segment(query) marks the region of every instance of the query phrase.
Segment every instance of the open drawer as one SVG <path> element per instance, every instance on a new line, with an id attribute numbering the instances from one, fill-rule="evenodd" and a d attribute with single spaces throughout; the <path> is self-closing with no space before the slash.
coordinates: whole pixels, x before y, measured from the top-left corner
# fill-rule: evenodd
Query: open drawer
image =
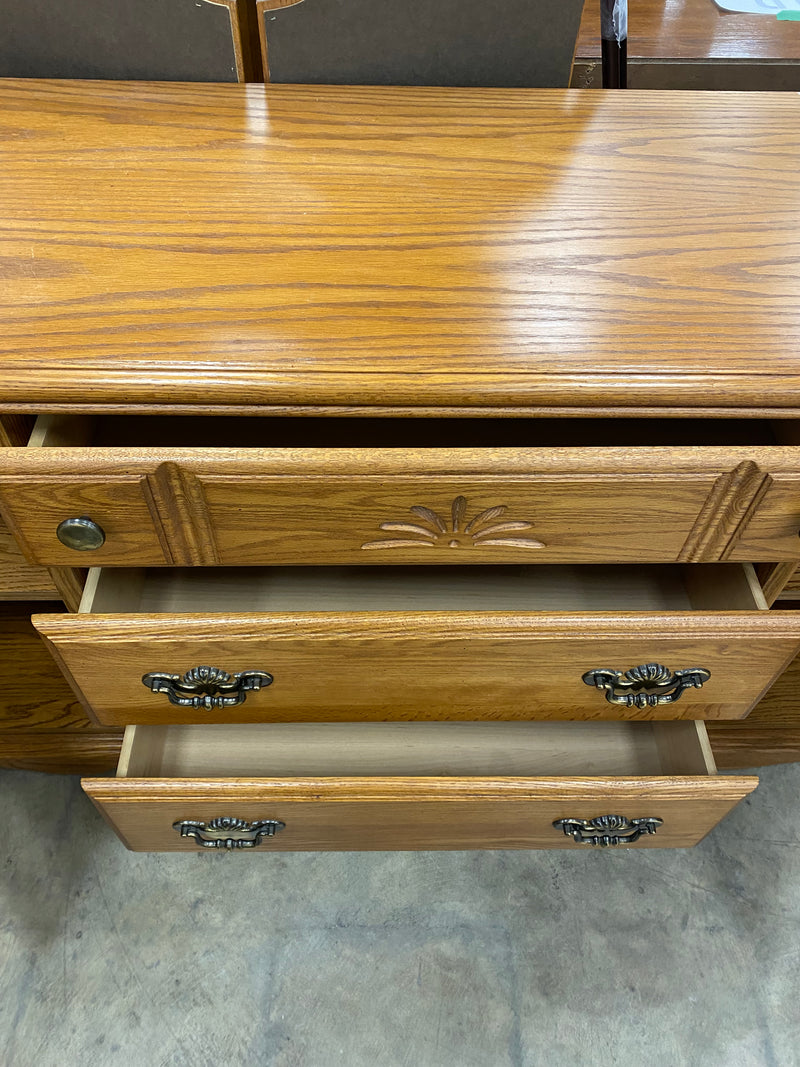
<path id="1" fill-rule="evenodd" d="M 36 615 L 33 620 L 90 713 L 104 724 L 216 722 L 394 720 L 737 718 L 745 714 L 800 650 L 800 613 L 768 611 L 750 565 L 722 564 L 679 567 L 318 568 L 142 570 L 92 570 L 79 615 Z"/>
<path id="2" fill-rule="evenodd" d="M 42 417 L 28 447 L 4 450 L 0 457 L 0 509 L 30 563 L 66 566 L 323 565 L 683 562 L 800 560 L 800 447 L 780 445 L 760 423 L 715 427 L 713 421 L 658 422 L 571 420 L 123 418 Z"/>
<path id="3" fill-rule="evenodd" d="M 575 847 L 575 843 L 673 847 L 695 845 L 737 802 L 757 787 L 757 777 L 717 776 L 703 723 L 461 723 L 128 727 L 116 778 L 85 779 L 82 786 L 131 850 L 193 851 L 202 848 L 260 848 L 265 851 L 374 850 Z"/>

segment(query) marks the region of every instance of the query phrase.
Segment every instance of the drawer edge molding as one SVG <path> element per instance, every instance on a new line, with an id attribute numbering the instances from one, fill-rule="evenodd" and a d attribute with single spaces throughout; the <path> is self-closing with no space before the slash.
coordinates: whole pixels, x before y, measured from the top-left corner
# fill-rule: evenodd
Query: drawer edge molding
<path id="1" fill-rule="evenodd" d="M 490 800 L 514 801 L 559 800 L 565 803 L 594 801 L 599 791 L 623 803 L 645 803 L 651 800 L 688 799 L 707 799 L 736 802 L 755 790 L 759 781 L 756 776 L 725 775 L 706 777 L 691 776 L 605 777 L 541 777 L 531 778 L 497 777 L 491 778 L 461 777 L 452 779 L 429 777 L 353 778 L 343 777 L 274 779 L 264 778 L 236 779 L 83 778 L 83 790 L 96 801 L 170 801 L 185 798 L 188 802 L 206 800 L 211 791 L 215 800 L 254 803 L 276 801 L 316 803 L 322 801 L 348 803 L 367 801 L 452 802 Z"/>
<path id="2" fill-rule="evenodd" d="M 336 475 L 371 479 L 407 477 L 410 471 L 422 477 L 445 478 L 469 477 L 550 478 L 604 474 L 633 478 L 663 475 L 714 475 L 715 502 L 720 495 L 725 501 L 734 487 L 751 479 L 752 467 L 767 473 L 792 473 L 800 469 L 800 446 L 781 444 L 736 444 L 624 445 L 608 444 L 566 445 L 436 446 L 429 447 L 365 445 L 340 447 L 282 445 L 248 448 L 231 445 L 55 445 L 45 448 L 17 448 L 0 451 L 0 476 L 4 485 L 22 484 L 29 476 L 72 475 L 90 462 L 93 476 L 152 476 L 164 465 L 176 466 L 195 475 L 213 474 L 222 478 L 295 477 L 325 478 Z"/>
<path id="3" fill-rule="evenodd" d="M 126 638 L 149 637 L 156 642 L 180 636 L 193 640 L 217 640 L 223 631 L 229 639 L 296 638 L 301 621 L 304 638 L 361 637 L 422 641 L 431 638 L 463 637 L 466 632 L 474 639 L 492 639 L 527 635 L 535 624 L 537 639 L 558 641 L 590 628 L 594 637 L 617 637 L 621 630 L 635 625 L 638 635 L 648 640 L 675 640 L 678 619 L 681 638 L 712 637 L 757 637 L 800 642 L 800 612 L 730 611 L 709 613 L 680 611 L 664 612 L 619 611 L 611 612 L 486 612 L 452 611 L 295 612 L 228 614 L 163 614 L 33 615 L 33 626 L 47 639 L 111 642 Z"/>
<path id="4" fill-rule="evenodd" d="M 175 361 L 128 358 L 123 366 L 117 351 L 112 360 L 92 366 L 78 359 L 67 374 L 65 360 L 37 358 L 35 384 L 30 373 L 10 365 L 3 381 L 0 411 L 21 412 L 63 411 L 97 412 L 238 413 L 246 414 L 285 410 L 342 413 L 395 413 L 496 411 L 511 417 L 522 412 L 648 416 L 655 413 L 698 415 L 768 412 L 787 416 L 800 412 L 800 373 L 770 373 L 760 376 L 736 373 L 631 373 L 615 371 L 589 373 L 518 371 L 507 373 L 472 371 L 359 372 L 323 369 L 297 371 L 238 361 L 236 373 L 221 374 L 217 364 L 200 374 L 200 365 L 210 365 L 206 359 L 176 369 Z"/>

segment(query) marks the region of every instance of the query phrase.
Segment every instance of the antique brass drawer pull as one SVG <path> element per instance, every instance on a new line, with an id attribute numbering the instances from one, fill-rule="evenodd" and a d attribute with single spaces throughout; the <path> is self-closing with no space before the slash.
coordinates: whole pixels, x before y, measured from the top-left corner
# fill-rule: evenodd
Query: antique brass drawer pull
<path id="1" fill-rule="evenodd" d="M 637 666 L 625 672 L 603 669 L 593 669 L 582 676 L 583 683 L 605 691 L 606 701 L 616 705 L 644 708 L 673 703 L 677 701 L 685 690 L 691 688 L 700 689 L 710 677 L 710 672 L 702 667 L 672 671 L 657 662 Z"/>
<path id="2" fill-rule="evenodd" d="M 188 671 L 182 676 L 163 673 L 147 673 L 142 678 L 142 683 L 155 693 L 164 693 L 174 706 L 200 708 L 207 710 L 236 706 L 245 702 L 248 691 L 256 691 L 273 683 L 273 675 L 259 671 L 245 671 L 232 676 L 223 670 L 207 666 L 198 666 Z"/>
<path id="3" fill-rule="evenodd" d="M 66 547 L 78 551 L 91 551 L 99 549 L 105 542 L 105 532 L 97 523 L 87 516 L 67 518 L 57 525 L 56 533 L 58 540 Z"/>
<path id="4" fill-rule="evenodd" d="M 193 820 L 182 820 L 174 823 L 173 828 L 184 838 L 193 837 L 201 847 L 227 850 L 251 848 L 257 847 L 264 838 L 273 836 L 286 827 L 283 822 L 273 819 L 256 820 L 251 822 L 236 817 L 223 816 L 212 819 L 209 823 Z"/>
<path id="5" fill-rule="evenodd" d="M 587 820 L 583 819 L 567 818 L 556 820 L 552 825 L 558 829 L 562 829 L 565 835 L 572 838 L 576 842 L 605 847 L 633 844 L 644 834 L 655 834 L 659 826 L 663 825 L 663 820 L 653 817 L 628 819 L 624 816 L 610 814 Z"/>

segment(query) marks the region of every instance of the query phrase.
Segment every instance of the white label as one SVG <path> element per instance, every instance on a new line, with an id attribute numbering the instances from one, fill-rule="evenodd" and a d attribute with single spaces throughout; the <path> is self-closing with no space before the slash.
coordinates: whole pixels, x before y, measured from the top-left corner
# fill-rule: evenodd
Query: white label
<path id="1" fill-rule="evenodd" d="M 774 17 L 781 11 L 800 12 L 800 0 L 715 0 L 717 6 L 726 11 L 742 13 L 770 15 Z"/>

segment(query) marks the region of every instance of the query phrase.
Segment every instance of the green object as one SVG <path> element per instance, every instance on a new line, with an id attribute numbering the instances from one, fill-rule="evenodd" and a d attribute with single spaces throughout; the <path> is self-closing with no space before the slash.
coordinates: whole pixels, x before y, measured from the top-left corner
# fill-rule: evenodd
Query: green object
<path id="1" fill-rule="evenodd" d="M 800 21 L 800 11 L 784 11 L 777 12 L 777 19 L 784 21 Z"/>

